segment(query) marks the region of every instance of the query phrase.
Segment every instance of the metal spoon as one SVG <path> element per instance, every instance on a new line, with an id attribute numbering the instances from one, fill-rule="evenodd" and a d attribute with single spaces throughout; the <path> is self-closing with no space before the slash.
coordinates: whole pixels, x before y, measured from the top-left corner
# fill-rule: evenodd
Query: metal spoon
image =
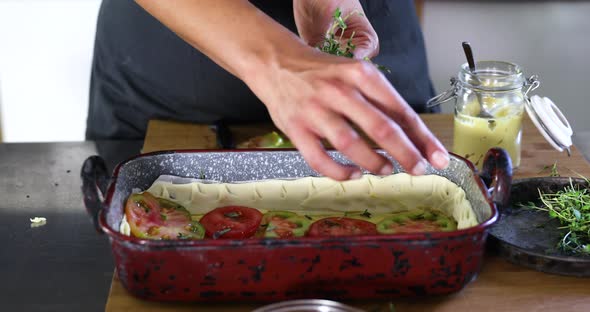
<path id="1" fill-rule="evenodd" d="M 466 56 L 470 71 L 479 85 L 481 83 L 478 78 L 476 74 L 475 68 L 475 64 L 471 47 L 468 42 L 463 42 L 462 45 Z M 477 117 L 484 118 L 495 118 L 492 114 L 488 112 L 484 105 L 483 100 L 479 92 L 475 91 L 476 97 L 479 103 L 480 109 L 479 113 L 478 113 Z"/>

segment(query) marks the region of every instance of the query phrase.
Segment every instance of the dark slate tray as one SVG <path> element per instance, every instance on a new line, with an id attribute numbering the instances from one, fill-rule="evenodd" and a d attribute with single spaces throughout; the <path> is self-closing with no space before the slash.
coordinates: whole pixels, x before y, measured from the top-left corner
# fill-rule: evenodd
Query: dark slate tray
<path id="1" fill-rule="evenodd" d="M 521 265 L 540 271 L 555 274 L 582 277 L 590 277 L 590 256 L 574 255 L 563 251 L 557 248 L 557 244 L 566 232 L 557 229 L 560 225 L 558 220 L 549 218 L 546 212 L 521 207 L 521 205 L 530 202 L 540 205 L 538 189 L 544 192 L 555 192 L 570 184 L 570 178 L 562 177 L 545 177 L 514 180 L 511 190 L 510 203 L 506 208 L 502 209 L 499 221 L 490 230 L 490 238 L 493 246 L 502 257 L 513 263 Z M 572 178 L 573 183 L 590 189 L 590 186 L 581 178 Z"/>

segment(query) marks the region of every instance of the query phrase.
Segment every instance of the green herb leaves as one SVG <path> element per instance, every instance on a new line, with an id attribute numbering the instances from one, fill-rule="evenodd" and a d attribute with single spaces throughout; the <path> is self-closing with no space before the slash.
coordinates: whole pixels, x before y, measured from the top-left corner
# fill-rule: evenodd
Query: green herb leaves
<path id="1" fill-rule="evenodd" d="M 549 176 L 554 177 L 559 177 L 560 175 L 558 171 L 557 164 L 557 162 L 556 161 L 553 165 L 549 166 L 550 165 L 545 165 L 539 173 L 541 173 L 548 169 L 550 169 L 550 173 Z"/>
<path id="2" fill-rule="evenodd" d="M 590 255 L 590 193 L 589 189 L 578 186 L 574 186 L 570 179 L 570 185 L 555 193 L 544 193 L 539 191 L 540 198 L 543 206 L 539 207 L 531 203 L 528 207 L 538 210 L 547 212 L 551 218 L 556 218 L 561 222 L 562 228 L 568 230 L 557 246 L 565 251 Z"/>
<path id="3" fill-rule="evenodd" d="M 322 42 L 318 45 L 318 49 L 326 53 L 338 56 L 342 56 L 350 58 L 354 58 L 354 51 L 356 47 L 353 41 L 355 34 L 354 30 L 348 38 L 344 38 L 344 34 L 348 26 L 346 22 L 347 19 L 354 15 L 361 16 L 363 14 L 355 10 L 345 16 L 343 16 L 340 8 L 337 8 L 332 15 L 333 21 L 326 33 Z M 390 71 L 387 67 L 373 63 L 368 57 L 363 59 L 372 63 L 380 70 L 384 72 L 390 73 Z"/>
<path id="4" fill-rule="evenodd" d="M 338 56 L 343 56 L 351 58 L 354 56 L 353 52 L 356 47 L 352 42 L 352 40 L 355 34 L 353 31 L 352 35 L 346 40 L 346 46 L 342 47 L 341 44 L 343 37 L 344 33 L 347 28 L 346 20 L 354 14 L 361 14 L 356 11 L 351 12 L 348 16 L 343 17 L 340 8 L 337 8 L 333 14 L 333 23 L 325 34 L 324 41 L 317 47 L 322 51 L 326 53 Z M 336 33 L 340 30 L 340 35 L 336 37 Z"/>

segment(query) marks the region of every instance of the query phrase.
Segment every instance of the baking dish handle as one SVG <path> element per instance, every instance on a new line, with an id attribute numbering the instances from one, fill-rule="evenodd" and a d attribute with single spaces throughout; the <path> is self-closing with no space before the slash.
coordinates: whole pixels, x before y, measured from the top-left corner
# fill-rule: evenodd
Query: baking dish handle
<path id="1" fill-rule="evenodd" d="M 91 218 L 95 228 L 99 234 L 103 232 L 99 224 L 99 214 L 104 206 L 104 198 L 110 179 L 105 162 L 101 156 L 89 156 L 84 162 L 81 169 L 82 189 L 84 203 L 87 211 Z"/>
<path id="2" fill-rule="evenodd" d="M 486 154 L 480 176 L 488 188 L 488 192 L 491 192 L 492 199 L 496 206 L 501 210 L 508 206 L 510 194 L 510 190 L 512 181 L 512 164 L 510 156 L 504 149 L 498 148 L 492 148 Z"/>

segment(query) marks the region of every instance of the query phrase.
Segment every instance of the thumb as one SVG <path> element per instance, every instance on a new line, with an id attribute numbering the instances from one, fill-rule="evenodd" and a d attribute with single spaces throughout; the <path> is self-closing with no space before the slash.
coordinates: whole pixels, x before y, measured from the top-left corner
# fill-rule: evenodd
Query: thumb
<path id="1" fill-rule="evenodd" d="M 355 48 L 353 52 L 355 60 L 356 59 L 363 59 L 367 58 L 371 59 L 379 54 L 379 45 L 376 40 L 364 40 L 357 43 Z"/>
<path id="2" fill-rule="evenodd" d="M 354 50 L 354 58 L 359 60 L 366 59 L 366 58 L 371 59 L 378 55 L 379 53 L 379 49 L 367 47 L 356 47 Z"/>
<path id="3" fill-rule="evenodd" d="M 378 55 L 378 50 L 373 48 L 363 47 L 356 47 L 353 54 L 355 59 L 367 59 L 365 58 L 371 59 L 374 57 Z"/>

